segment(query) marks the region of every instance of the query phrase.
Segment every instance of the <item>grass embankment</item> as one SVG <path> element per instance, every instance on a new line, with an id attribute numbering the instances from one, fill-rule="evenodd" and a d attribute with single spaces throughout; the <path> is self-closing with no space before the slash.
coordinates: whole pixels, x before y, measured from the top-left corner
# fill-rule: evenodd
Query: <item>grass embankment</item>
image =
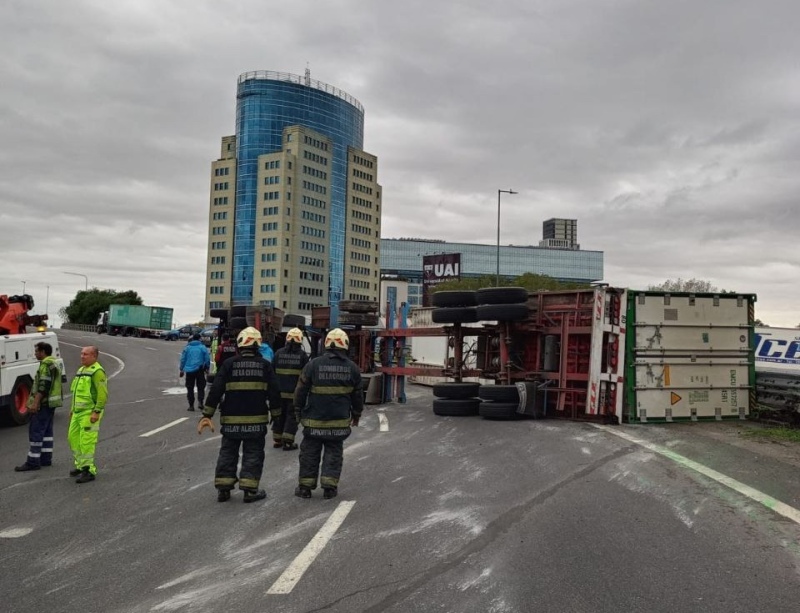
<path id="1" fill-rule="evenodd" d="M 791 442 L 800 443 L 800 429 L 785 427 L 769 427 L 767 428 L 750 428 L 744 429 L 741 433 L 743 437 L 764 439 L 783 442 Z"/>

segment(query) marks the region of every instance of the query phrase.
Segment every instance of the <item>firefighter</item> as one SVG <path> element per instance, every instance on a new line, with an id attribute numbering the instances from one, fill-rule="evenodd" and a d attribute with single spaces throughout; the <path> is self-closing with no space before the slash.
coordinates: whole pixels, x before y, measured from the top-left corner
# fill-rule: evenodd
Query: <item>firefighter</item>
<path id="1" fill-rule="evenodd" d="M 215 361 L 217 372 L 221 367 L 222 365 L 227 359 L 236 355 L 236 345 L 234 341 L 230 339 L 230 335 L 226 333 L 222 335 L 222 341 L 217 348 L 214 354 L 215 356 Z"/>
<path id="2" fill-rule="evenodd" d="M 266 491 L 258 488 L 263 468 L 265 442 L 270 416 L 267 406 L 276 413 L 280 405 L 280 394 L 278 381 L 270 364 L 259 355 L 259 348 L 262 338 L 257 328 L 247 327 L 237 335 L 238 355 L 225 361 L 217 373 L 197 428 L 200 435 L 206 427 L 215 430 L 211 419 L 220 405 L 220 419 L 221 445 L 216 468 L 214 484 L 218 491 L 218 502 L 224 502 L 230 499 L 230 493 L 238 481 L 239 487 L 244 493 L 244 502 L 249 503 L 266 498 Z M 240 445 L 242 450 L 241 468 L 237 480 L 237 469 Z"/>
<path id="3" fill-rule="evenodd" d="M 286 344 L 275 353 L 273 364 L 279 381 L 281 393 L 281 412 L 277 420 L 273 422 L 273 447 L 282 449 L 286 451 L 296 450 L 295 435 L 297 431 L 297 422 L 295 418 L 293 406 L 294 391 L 303 368 L 308 363 L 309 359 L 302 347 L 303 333 L 299 328 L 292 328 L 286 335 Z"/>
<path id="4" fill-rule="evenodd" d="M 303 426 L 303 440 L 300 447 L 299 467 L 299 484 L 295 491 L 295 495 L 302 498 L 310 498 L 312 490 L 316 488 L 322 458 L 320 482 L 325 500 L 336 497 L 343 463 L 343 442 L 351 433 L 351 426 L 357 426 L 363 409 L 363 398 L 361 374 L 356 364 L 348 358 L 349 338 L 343 330 L 337 328 L 328 332 L 323 345 L 325 350 L 322 355 L 310 361 L 303 369 L 294 396 L 295 411 L 301 415 L 298 420 Z"/>

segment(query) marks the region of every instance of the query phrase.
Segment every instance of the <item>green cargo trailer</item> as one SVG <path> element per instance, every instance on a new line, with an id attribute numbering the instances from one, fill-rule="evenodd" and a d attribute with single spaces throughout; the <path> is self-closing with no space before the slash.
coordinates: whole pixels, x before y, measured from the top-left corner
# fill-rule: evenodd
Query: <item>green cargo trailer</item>
<path id="1" fill-rule="evenodd" d="M 753 294 L 672 293 L 660 291 L 642 291 L 628 290 L 625 364 L 625 420 L 631 423 L 740 419 L 747 418 L 755 401 L 754 306 L 757 297 Z"/>
<path id="2" fill-rule="evenodd" d="M 144 337 L 156 336 L 161 332 L 172 328 L 173 309 L 164 307 L 137 305 L 110 305 L 109 311 L 102 313 L 96 328 L 98 333 L 106 332 L 110 335 L 116 335 Z"/>

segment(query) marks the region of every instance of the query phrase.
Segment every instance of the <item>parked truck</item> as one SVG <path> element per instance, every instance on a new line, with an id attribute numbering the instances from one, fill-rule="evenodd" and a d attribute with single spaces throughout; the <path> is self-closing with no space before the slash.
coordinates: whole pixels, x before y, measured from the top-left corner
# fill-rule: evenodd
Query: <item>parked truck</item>
<path id="1" fill-rule="evenodd" d="M 108 310 L 100 314 L 96 328 L 98 334 L 106 333 L 110 335 L 116 335 L 142 337 L 158 337 L 163 331 L 172 329 L 173 308 L 139 305 L 111 304 Z"/>

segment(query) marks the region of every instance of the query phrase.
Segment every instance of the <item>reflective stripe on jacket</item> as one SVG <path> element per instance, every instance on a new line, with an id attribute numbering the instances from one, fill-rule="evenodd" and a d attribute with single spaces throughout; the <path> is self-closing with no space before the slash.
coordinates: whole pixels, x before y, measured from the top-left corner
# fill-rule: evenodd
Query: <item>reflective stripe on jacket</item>
<path id="1" fill-rule="evenodd" d="M 62 373 L 59 363 L 51 356 L 46 356 L 39 364 L 34 381 L 33 393 L 29 399 L 28 406 L 31 407 L 37 393 L 42 393 L 41 407 L 57 408 L 63 405 L 63 398 L 61 380 Z"/>
<path id="2" fill-rule="evenodd" d="M 72 400 L 71 410 L 76 413 L 88 410 L 102 412 L 106 403 L 108 395 L 106 373 L 98 361 L 91 365 L 79 368 L 71 384 Z"/>
<path id="3" fill-rule="evenodd" d="M 320 356 L 310 361 L 302 371 L 295 393 L 294 404 L 300 411 L 302 425 L 306 428 L 321 429 L 340 429 L 347 425 L 352 417 L 361 415 L 363 408 L 362 378 L 357 365 L 349 359 L 343 351 L 328 349 Z"/>
<path id="4" fill-rule="evenodd" d="M 273 364 L 279 382 L 281 393 L 281 397 L 285 399 L 293 399 L 298 380 L 303 369 L 309 360 L 307 355 L 298 343 L 290 342 L 276 352 Z"/>

